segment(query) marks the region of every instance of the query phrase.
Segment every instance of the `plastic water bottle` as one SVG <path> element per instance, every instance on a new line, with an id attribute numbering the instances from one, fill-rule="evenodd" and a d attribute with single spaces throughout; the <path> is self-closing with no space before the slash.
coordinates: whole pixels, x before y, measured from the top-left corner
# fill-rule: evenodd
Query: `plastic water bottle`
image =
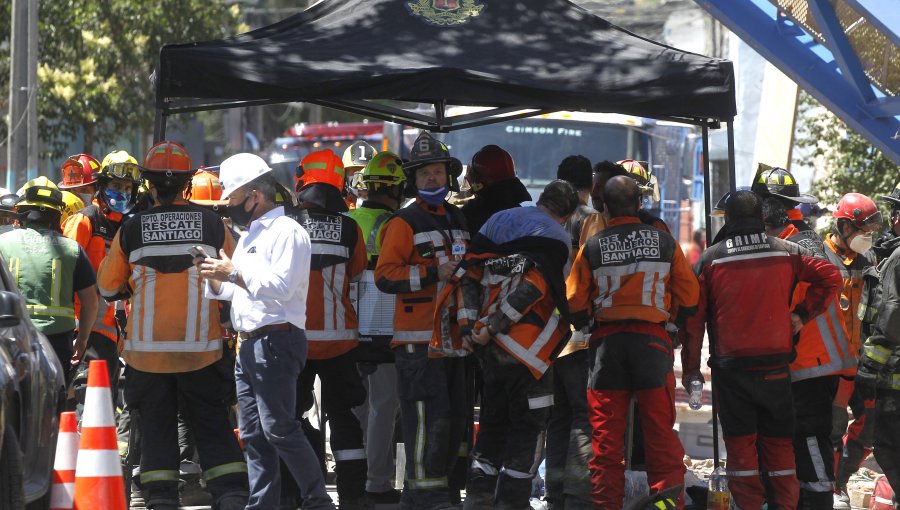
<path id="1" fill-rule="evenodd" d="M 731 494 L 727 485 L 727 477 L 724 468 L 720 466 L 710 475 L 708 487 L 709 489 L 707 501 L 707 510 L 730 510 L 731 506 Z"/>
<path id="2" fill-rule="evenodd" d="M 694 375 L 689 380 L 689 391 L 690 389 L 689 406 L 691 410 L 699 410 L 702 406 L 702 392 L 704 384 L 702 376 L 698 375 Z"/>

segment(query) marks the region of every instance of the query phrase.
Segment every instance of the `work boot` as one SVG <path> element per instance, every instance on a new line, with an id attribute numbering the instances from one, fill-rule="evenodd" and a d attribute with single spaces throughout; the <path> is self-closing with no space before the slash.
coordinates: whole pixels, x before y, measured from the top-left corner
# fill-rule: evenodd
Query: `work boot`
<path id="1" fill-rule="evenodd" d="M 848 494 L 845 490 L 841 490 L 833 493 L 833 510 L 851 510 L 850 501 Z"/>
<path id="2" fill-rule="evenodd" d="M 248 502 L 248 497 L 244 495 L 234 494 L 222 496 L 213 508 L 216 510 L 244 510 Z"/>
<path id="3" fill-rule="evenodd" d="M 487 474 L 480 468 L 472 468 L 469 475 L 466 487 L 466 497 L 462 507 L 466 510 L 492 510 L 494 507 L 494 497 L 497 485 L 498 477 L 496 474 Z M 492 466 L 485 465 L 485 469 L 492 469 Z"/>
<path id="4" fill-rule="evenodd" d="M 497 481 L 496 502 L 494 508 L 497 510 L 517 510 L 530 507 L 529 499 L 531 494 L 532 486 L 532 477 L 526 478 L 516 478 L 501 473 Z"/>
<path id="5" fill-rule="evenodd" d="M 339 503 L 338 508 L 341 510 L 375 510 L 375 505 L 367 496 L 362 496 L 362 497 L 350 499 L 351 498 L 339 498 Z"/>
<path id="6" fill-rule="evenodd" d="M 388 504 L 395 505 L 400 503 L 401 493 L 398 489 L 391 489 L 384 492 L 376 492 L 366 491 L 367 497 L 375 504 Z"/>

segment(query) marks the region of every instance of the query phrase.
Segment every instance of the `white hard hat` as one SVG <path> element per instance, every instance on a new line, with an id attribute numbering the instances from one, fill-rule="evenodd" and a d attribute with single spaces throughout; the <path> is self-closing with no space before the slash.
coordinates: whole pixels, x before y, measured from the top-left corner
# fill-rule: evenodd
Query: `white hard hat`
<path id="1" fill-rule="evenodd" d="M 244 185 L 260 176 L 272 171 L 272 170 L 261 157 L 250 153 L 239 153 L 228 158 L 221 163 L 219 173 L 219 178 L 223 191 L 221 199 L 226 200 L 232 192 Z"/>

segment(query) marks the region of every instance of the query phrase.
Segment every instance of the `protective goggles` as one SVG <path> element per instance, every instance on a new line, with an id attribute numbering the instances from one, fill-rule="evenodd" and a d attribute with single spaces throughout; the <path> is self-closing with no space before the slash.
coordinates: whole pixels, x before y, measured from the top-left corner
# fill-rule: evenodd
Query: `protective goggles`
<path id="1" fill-rule="evenodd" d="M 134 163 L 128 162 L 124 162 L 122 163 L 111 163 L 104 169 L 107 176 L 114 178 L 130 180 L 136 182 L 140 182 L 141 180 L 142 170 L 140 166 Z"/>
<path id="2" fill-rule="evenodd" d="M 880 229 L 883 225 L 883 214 L 879 211 L 878 211 L 864 218 L 857 218 L 850 221 L 853 226 L 866 232 L 872 232 Z"/>

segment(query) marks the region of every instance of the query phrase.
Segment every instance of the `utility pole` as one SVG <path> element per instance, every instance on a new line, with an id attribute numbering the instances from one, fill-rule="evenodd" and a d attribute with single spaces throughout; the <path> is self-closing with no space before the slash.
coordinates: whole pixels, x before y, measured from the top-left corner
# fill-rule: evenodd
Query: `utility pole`
<path id="1" fill-rule="evenodd" d="M 28 102 L 26 106 L 27 114 L 27 179 L 29 180 L 37 177 L 39 172 L 39 151 L 37 103 L 38 95 L 37 70 L 39 33 L 38 28 L 38 18 L 39 0 L 28 0 L 28 8 L 27 73 Z"/>
<path id="2" fill-rule="evenodd" d="M 38 168 L 38 122 L 36 105 L 38 36 L 37 24 L 38 12 L 38 0 L 13 0 L 11 17 L 10 74 L 8 142 L 8 165 L 5 186 L 13 191 L 30 178 L 36 177 Z"/>
<path id="3" fill-rule="evenodd" d="M 24 182 L 25 170 L 27 163 L 27 124 L 26 120 L 28 97 L 28 48 L 27 44 L 28 0 L 13 0 L 11 14 L 10 69 L 8 144 L 8 166 L 6 180 L 6 187 L 14 191 Z"/>

